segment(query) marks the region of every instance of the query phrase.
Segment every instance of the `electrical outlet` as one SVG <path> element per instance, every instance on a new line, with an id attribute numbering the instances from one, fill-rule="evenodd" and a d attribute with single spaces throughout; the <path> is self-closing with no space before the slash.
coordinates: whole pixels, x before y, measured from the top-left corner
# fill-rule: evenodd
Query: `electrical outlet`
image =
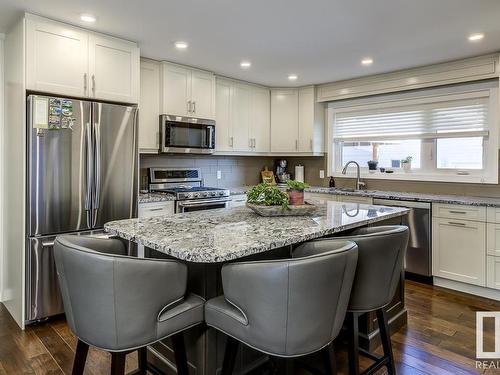
<path id="1" fill-rule="evenodd" d="M 320 170 L 319 173 L 319 177 L 322 179 L 326 178 L 325 177 L 325 172 L 324 170 Z"/>
<path id="2" fill-rule="evenodd" d="M 221 179 L 222 177 L 221 171 L 219 170 L 217 170 L 217 179 Z"/>

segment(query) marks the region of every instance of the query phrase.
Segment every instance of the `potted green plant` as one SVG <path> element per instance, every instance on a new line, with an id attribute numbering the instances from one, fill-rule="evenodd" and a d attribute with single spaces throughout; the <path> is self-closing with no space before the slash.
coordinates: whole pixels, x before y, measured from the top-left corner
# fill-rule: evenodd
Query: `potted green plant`
<path id="1" fill-rule="evenodd" d="M 294 180 L 288 180 L 287 183 L 287 191 L 289 199 L 289 203 L 292 205 L 303 205 L 304 203 L 304 189 L 309 187 L 309 185 L 303 182 L 301 182 Z"/>
<path id="2" fill-rule="evenodd" d="M 406 158 L 401 160 L 401 166 L 403 169 L 405 173 L 407 173 L 411 172 L 411 166 L 412 156 L 407 156 Z"/>
<path id="3" fill-rule="evenodd" d="M 288 194 L 282 191 L 275 185 L 269 185 L 266 183 L 262 183 L 258 185 L 251 188 L 247 193 L 247 203 L 256 205 L 271 206 L 281 206 L 282 209 L 288 209 L 289 199 Z"/>

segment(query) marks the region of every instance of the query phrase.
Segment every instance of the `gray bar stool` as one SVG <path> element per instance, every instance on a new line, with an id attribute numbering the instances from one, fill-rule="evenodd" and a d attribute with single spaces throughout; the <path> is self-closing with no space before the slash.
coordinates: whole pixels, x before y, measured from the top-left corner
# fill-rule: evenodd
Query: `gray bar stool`
<path id="1" fill-rule="evenodd" d="M 83 374 L 88 350 L 90 345 L 112 353 L 111 374 L 125 374 L 125 355 L 135 350 L 139 350 L 139 373 L 146 374 L 147 366 L 147 345 L 171 336 L 173 344 L 178 374 L 188 375 L 188 368 L 182 331 L 203 322 L 204 300 L 194 294 L 186 295 L 187 269 L 185 265 L 173 260 L 143 259 L 124 256 L 126 248 L 121 241 L 116 239 L 105 239 L 71 235 L 57 236 L 54 247 L 55 259 L 68 325 L 78 339 L 78 343 L 73 366 L 73 374 Z"/>
<path id="2" fill-rule="evenodd" d="M 299 246 L 294 252 L 294 256 L 303 256 L 321 252 L 328 247 L 330 241 L 346 240 L 353 241 L 359 246 L 359 256 L 357 268 L 348 308 L 347 318 L 349 334 L 349 371 L 350 375 L 359 374 L 359 353 L 360 353 L 375 361 L 363 374 L 372 374 L 385 365 L 390 375 L 396 374 L 387 317 L 384 307 L 389 304 L 394 296 L 404 265 L 404 260 L 409 236 L 408 227 L 396 225 L 397 226 L 385 226 L 361 228 L 346 236 L 315 240 Z M 384 355 L 380 357 L 359 348 L 359 336 L 358 319 L 361 314 L 371 311 L 376 312 Z"/>
<path id="3" fill-rule="evenodd" d="M 298 259 L 292 259 L 244 262 L 227 264 L 222 267 L 222 279 L 224 295 L 209 300 L 205 306 L 205 319 L 207 324 L 228 335 L 223 363 L 222 375 L 227 375 L 233 372 L 239 342 L 266 354 L 280 358 L 294 358 L 314 353 L 328 346 L 338 334 L 344 320 L 357 262 L 358 252 L 356 244 L 349 241 L 335 241 L 323 253 Z M 325 365 L 328 373 L 334 373 L 335 364 L 332 350 L 325 351 Z"/>

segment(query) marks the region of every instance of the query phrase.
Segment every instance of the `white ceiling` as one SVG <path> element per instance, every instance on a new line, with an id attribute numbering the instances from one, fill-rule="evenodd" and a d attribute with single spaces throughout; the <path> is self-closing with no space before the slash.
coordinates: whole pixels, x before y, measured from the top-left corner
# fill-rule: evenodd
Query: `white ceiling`
<path id="1" fill-rule="evenodd" d="M 83 25 L 78 16 L 82 13 L 92 13 L 98 18 L 92 29 L 139 42 L 143 56 L 161 60 L 167 60 L 207 69 L 223 75 L 272 86 L 302 85 L 326 82 L 451 60 L 500 50 L 500 0 L 233 0 L 34 0 L 0 0 L 0 32 L 6 32 L 24 10 L 70 23 Z M 485 32 L 485 39 L 478 43 L 467 42 L 467 36 L 474 32 Z M 190 47 L 185 51 L 177 51 L 172 44 L 178 40 L 188 41 Z M 370 67 L 362 67 L 359 60 L 366 56 L 374 57 L 374 64 Z M 244 59 L 251 60 L 252 67 L 243 71 L 238 64 Z M 297 73 L 299 78 L 293 85 L 286 79 L 289 73 Z"/>

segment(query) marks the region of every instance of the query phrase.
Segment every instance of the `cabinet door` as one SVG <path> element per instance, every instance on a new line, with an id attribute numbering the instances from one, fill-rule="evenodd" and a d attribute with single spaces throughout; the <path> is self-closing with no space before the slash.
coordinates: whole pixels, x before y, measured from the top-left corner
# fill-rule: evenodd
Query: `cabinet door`
<path id="1" fill-rule="evenodd" d="M 140 64 L 139 49 L 135 43 L 130 42 L 96 34 L 91 34 L 89 41 L 89 60 L 90 90 L 92 98 L 129 103 L 138 103 L 140 87 L 139 86 Z"/>
<path id="2" fill-rule="evenodd" d="M 233 142 L 233 151 L 251 151 L 250 134 L 250 122 L 251 100 L 251 89 L 248 85 L 238 84 L 234 84 L 232 87 L 231 102 L 231 117 Z"/>
<path id="3" fill-rule="evenodd" d="M 314 87 L 299 88 L 299 126 L 299 152 L 313 152 L 314 126 Z"/>
<path id="4" fill-rule="evenodd" d="M 338 201 L 338 196 L 333 194 L 329 194 L 315 193 L 305 192 L 305 198 L 306 200 L 309 199 L 327 201 Z"/>
<path id="5" fill-rule="evenodd" d="M 367 204 L 369 205 L 373 204 L 373 199 L 370 197 L 354 196 L 338 195 L 338 201 L 342 202 L 351 203 Z"/>
<path id="6" fill-rule="evenodd" d="M 496 256 L 500 256 L 500 224 L 491 223 L 487 223 L 487 251 L 488 255 Z"/>
<path id="7" fill-rule="evenodd" d="M 162 114 L 165 114 L 181 116 L 192 116 L 191 111 L 191 70 L 179 66 L 166 63 L 163 63 L 161 71 L 162 75 L 162 93 L 161 104 Z"/>
<path id="8" fill-rule="evenodd" d="M 159 147 L 159 123 L 160 89 L 159 85 L 160 81 L 160 64 L 152 61 L 141 61 L 140 72 L 140 90 L 139 113 L 139 146 L 140 152 L 147 153 L 158 153 Z"/>
<path id="9" fill-rule="evenodd" d="M 481 286 L 485 286 L 486 278 L 486 243 L 485 223 L 472 221 L 453 219 L 439 218 L 433 217 L 433 233 L 432 237 L 433 259 L 433 275 L 445 278 Z"/>
<path id="10" fill-rule="evenodd" d="M 250 121 L 251 133 L 251 138 L 253 141 L 253 150 L 257 152 L 270 152 L 270 93 L 269 89 L 263 89 L 255 87 L 252 91 L 251 122 Z"/>
<path id="11" fill-rule="evenodd" d="M 500 257 L 491 256 L 487 256 L 487 285 L 485 285 L 489 288 L 498 289 L 500 290 Z"/>
<path id="12" fill-rule="evenodd" d="M 288 90 L 271 90 L 271 152 L 298 152 L 298 90 L 294 89 Z"/>
<path id="13" fill-rule="evenodd" d="M 215 82 L 214 76 L 212 73 L 195 70 L 193 70 L 191 74 L 191 91 L 192 111 L 192 115 L 197 118 L 214 119 L 215 115 L 214 111 L 215 105 Z"/>
<path id="14" fill-rule="evenodd" d="M 27 66 L 26 77 L 27 89 L 53 94 L 82 97 L 88 95 L 88 35 L 85 31 L 56 22 L 42 20 L 37 17 L 28 17 L 27 22 L 27 34 L 26 57 Z"/>
<path id="15" fill-rule="evenodd" d="M 233 151 L 233 142 L 231 124 L 231 82 L 220 79 L 217 79 L 216 84 L 216 151 Z"/>

